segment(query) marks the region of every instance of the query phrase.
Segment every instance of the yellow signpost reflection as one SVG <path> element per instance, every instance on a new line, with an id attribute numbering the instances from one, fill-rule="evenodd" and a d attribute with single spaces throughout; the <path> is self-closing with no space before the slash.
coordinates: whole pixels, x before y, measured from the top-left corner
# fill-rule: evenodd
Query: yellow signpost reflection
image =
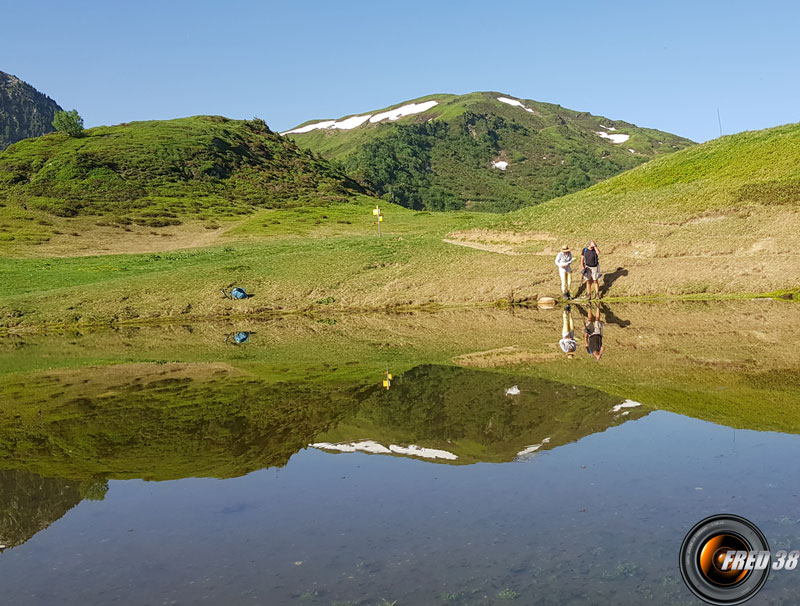
<path id="1" fill-rule="evenodd" d="M 384 388 L 388 390 L 389 388 L 390 390 L 391 382 L 393 379 L 393 375 L 389 373 L 389 367 L 387 362 L 386 370 L 384 374 L 385 376 L 382 383 Z"/>

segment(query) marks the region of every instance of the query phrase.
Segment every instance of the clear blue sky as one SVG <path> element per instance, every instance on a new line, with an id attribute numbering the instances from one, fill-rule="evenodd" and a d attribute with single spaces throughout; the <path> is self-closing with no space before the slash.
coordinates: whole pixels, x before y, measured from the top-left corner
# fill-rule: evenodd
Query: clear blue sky
<path id="1" fill-rule="evenodd" d="M 661 129 L 701 141 L 718 136 L 717 107 L 725 134 L 800 121 L 800 3 L 791 1 L 599 1 L 549 2 L 401 0 L 394 2 L 284 0 L 280 2 L 138 0 L 134 2 L 6 2 L 1 6 L 0 68 L 30 83 L 68 109 L 77 108 L 88 126 L 201 114 L 220 114 L 235 118 L 263 117 L 273 129 L 282 130 L 311 118 L 330 118 L 370 110 L 435 92 L 464 93 L 479 90 L 494 90 Z"/>

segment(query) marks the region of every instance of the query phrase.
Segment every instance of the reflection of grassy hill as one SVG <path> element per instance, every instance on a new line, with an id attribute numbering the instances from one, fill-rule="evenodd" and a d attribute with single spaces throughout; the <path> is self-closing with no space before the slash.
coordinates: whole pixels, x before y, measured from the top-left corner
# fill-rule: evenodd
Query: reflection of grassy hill
<path id="1" fill-rule="evenodd" d="M 0 413 L 11 419 L 17 412 L 15 402 L 29 393 L 24 386 L 57 370 L 140 362 L 157 371 L 169 362 L 204 363 L 221 361 L 267 382 L 378 384 L 387 361 L 396 375 L 423 364 L 455 365 L 494 370 L 508 375 L 512 383 L 526 376 L 592 388 L 643 404 L 741 428 L 800 433 L 800 388 L 794 380 L 800 364 L 794 346 L 800 339 L 796 303 L 761 300 L 656 304 L 616 304 L 605 306 L 607 352 L 600 364 L 583 351 L 569 362 L 558 348 L 562 318 L 561 310 L 458 310 L 428 314 L 381 314 L 341 315 L 323 311 L 309 317 L 283 317 L 264 322 L 251 319 L 237 319 L 225 324 L 204 323 L 185 327 L 146 327 L 63 335 L 34 335 L 0 338 L 0 390 L 7 396 Z M 256 330 L 247 346 L 235 347 L 224 343 L 226 334 L 239 330 Z M 573 305 L 574 320 L 580 327 L 580 313 Z"/>
<path id="2" fill-rule="evenodd" d="M 583 350 L 570 362 L 559 349 L 561 310 L 504 312 L 467 310 L 434 314 L 335 316 L 177 328 L 154 327 L 69 335 L 0 339 L 0 459 L 6 467 L 28 469 L 39 474 L 84 479 L 118 471 L 122 477 L 168 478 L 189 475 L 237 475 L 259 467 L 284 464 L 294 451 L 312 442 L 372 439 L 386 445 L 414 443 L 456 452 L 464 460 L 507 460 L 524 448 L 551 436 L 554 445 L 605 428 L 610 406 L 629 398 L 649 409 L 658 408 L 740 428 L 800 433 L 800 391 L 795 343 L 800 339 L 794 303 L 767 301 L 608 306 L 604 311 L 607 352 L 599 364 Z M 248 345 L 224 344 L 225 335 L 238 330 L 255 330 Z M 387 362 L 398 379 L 389 392 L 380 391 L 381 374 Z M 514 383 L 521 387 L 519 400 L 501 394 Z M 441 368 L 455 363 L 470 371 Z M 561 392 L 553 383 L 568 385 L 566 396 Z"/>
<path id="3" fill-rule="evenodd" d="M 493 210 L 508 210 L 579 190 L 658 156 L 689 146 L 691 141 L 671 134 L 564 108 L 557 105 L 526 100 L 520 101 L 496 92 L 478 92 L 464 95 L 437 94 L 396 105 L 420 104 L 425 110 L 393 121 L 386 119 L 372 123 L 367 118 L 377 119 L 385 109 L 361 114 L 362 120 L 351 117 L 350 122 L 362 122 L 353 128 L 330 127 L 288 133 L 298 144 L 344 164 L 350 173 L 386 197 L 408 207 L 434 209 L 472 207 Z M 503 171 L 493 166 L 493 161 L 507 163 Z M 300 131 L 312 128 L 316 122 L 310 121 Z M 625 141 L 614 142 L 608 135 L 618 136 Z"/>
<path id="4" fill-rule="evenodd" d="M 52 373 L 31 382 L 5 384 L 5 391 L 14 397 L 19 414 L 5 421 L 0 429 L 0 450 L 4 467 L 26 469 L 42 475 L 86 480 L 91 477 L 158 480 L 197 476 L 228 477 L 242 475 L 256 469 L 285 465 L 290 456 L 313 440 L 314 436 L 334 424 L 354 402 L 352 386 L 326 386 L 319 390 L 301 384 L 277 385 L 243 376 L 224 365 L 169 365 L 110 367 L 108 371 Z"/>
<path id="5" fill-rule="evenodd" d="M 452 441 L 463 462 L 512 460 L 519 450 L 550 437 L 550 448 L 608 427 L 622 418 L 608 412 L 621 399 L 593 390 L 531 379 L 523 380 L 521 395 L 511 399 L 502 394 L 509 377 L 491 372 L 436 366 L 419 367 L 403 375 L 388 394 L 375 384 L 265 381 L 222 364 L 206 365 L 169 364 L 165 365 L 123 365 L 98 369 L 54 372 L 18 383 L 6 382 L 3 389 L 15 399 L 17 413 L 0 424 L 0 454 L 5 467 L 32 471 L 39 474 L 88 481 L 94 478 L 140 478 L 158 480 L 195 476 L 230 477 L 261 468 L 285 465 L 293 454 L 311 443 L 369 427 L 378 433 L 375 437 L 399 444 L 419 444 L 447 448 Z"/>
<path id="6" fill-rule="evenodd" d="M 650 411 L 640 407 L 614 414 L 611 410 L 621 399 L 590 388 L 525 377 L 512 379 L 521 392 L 515 396 L 504 395 L 512 380 L 506 375 L 482 370 L 427 365 L 417 367 L 397 377 L 388 391 L 376 390 L 361 402 L 356 412 L 348 416 L 332 430 L 316 437 L 317 442 L 344 443 L 369 439 L 384 445 L 416 445 L 451 452 L 459 457 L 452 463 L 463 464 L 478 462 L 508 462 L 528 447 L 538 444 L 541 450 L 547 450 L 604 430 L 622 421 L 640 417 Z"/>

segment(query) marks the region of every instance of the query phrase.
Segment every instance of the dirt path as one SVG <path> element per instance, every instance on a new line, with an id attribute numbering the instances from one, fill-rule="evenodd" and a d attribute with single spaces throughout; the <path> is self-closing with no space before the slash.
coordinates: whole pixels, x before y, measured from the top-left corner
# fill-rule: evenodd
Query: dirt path
<path id="1" fill-rule="evenodd" d="M 454 240 L 450 239 L 443 239 L 443 242 L 454 245 L 466 247 L 487 252 L 491 252 L 513 256 L 521 254 L 514 251 L 510 246 L 497 244 L 484 244 L 475 242 Z"/>

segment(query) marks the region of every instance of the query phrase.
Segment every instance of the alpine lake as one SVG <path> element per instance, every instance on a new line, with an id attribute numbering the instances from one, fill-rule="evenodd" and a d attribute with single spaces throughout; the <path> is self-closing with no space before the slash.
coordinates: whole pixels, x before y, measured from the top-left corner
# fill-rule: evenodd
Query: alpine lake
<path id="1" fill-rule="evenodd" d="M 79 333 L 0 336 L 0 603 L 14 605 L 177 604 L 369 606 L 539 604 L 699 604 L 680 579 L 679 548 L 690 527 L 711 514 L 730 513 L 747 517 L 765 533 L 771 549 L 800 549 L 800 310 L 796 302 L 761 299 L 746 301 L 600 304 L 605 350 L 598 362 L 583 345 L 583 322 L 590 310 L 586 302 L 551 309 L 442 311 L 434 313 L 293 316 L 185 326 L 145 326 Z M 800 595 L 800 570 L 773 572 L 752 604 L 796 604 Z M 572 320 L 578 348 L 570 358 L 559 347 L 565 322 Z"/>

